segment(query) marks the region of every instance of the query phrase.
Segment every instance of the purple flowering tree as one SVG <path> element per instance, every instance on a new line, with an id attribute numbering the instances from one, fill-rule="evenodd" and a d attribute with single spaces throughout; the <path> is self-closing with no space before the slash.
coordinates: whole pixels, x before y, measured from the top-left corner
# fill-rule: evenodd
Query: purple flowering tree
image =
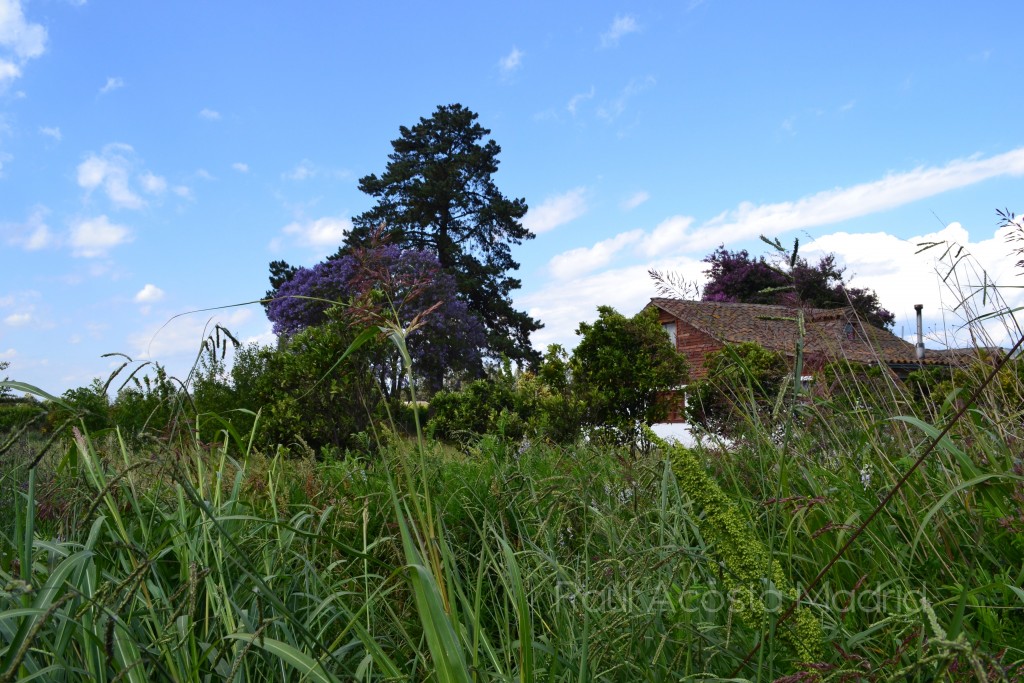
<path id="1" fill-rule="evenodd" d="M 827 254 L 812 266 L 806 259 L 796 256 L 787 261 L 785 270 L 770 263 L 764 257 L 752 258 L 746 250 L 732 252 L 721 246 L 702 260 L 710 265 L 705 272 L 709 279 L 703 290 L 703 300 L 708 301 L 809 306 L 817 308 L 835 308 L 852 306 L 863 319 L 877 327 L 888 328 L 894 324 L 895 315 L 881 306 L 877 293 L 870 289 L 849 287 L 844 281 L 845 267 L 839 266 L 833 254 Z"/>
<path id="2" fill-rule="evenodd" d="M 414 366 L 414 374 L 422 379 L 429 390 L 439 390 L 447 373 L 460 374 L 474 371 L 480 366 L 480 350 L 486 343 L 485 328 L 458 295 L 455 279 L 441 268 L 436 256 L 426 251 L 385 245 L 356 249 L 346 256 L 325 261 L 310 268 L 297 268 L 291 278 L 278 287 L 275 298 L 266 306 L 275 334 L 286 337 L 309 327 L 335 321 L 360 328 L 396 323 L 410 331 L 406 341 Z M 400 390 L 402 373 L 397 357 L 389 345 L 381 343 L 373 355 L 374 371 L 389 396 Z"/>

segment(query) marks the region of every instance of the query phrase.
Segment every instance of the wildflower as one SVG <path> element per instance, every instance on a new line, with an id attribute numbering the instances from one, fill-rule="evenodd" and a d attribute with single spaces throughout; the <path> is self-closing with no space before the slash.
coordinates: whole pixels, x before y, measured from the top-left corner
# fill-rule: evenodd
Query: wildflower
<path id="1" fill-rule="evenodd" d="M 872 467 L 870 463 L 866 463 L 860 470 L 860 480 L 864 488 L 867 489 L 871 483 L 872 473 Z"/>

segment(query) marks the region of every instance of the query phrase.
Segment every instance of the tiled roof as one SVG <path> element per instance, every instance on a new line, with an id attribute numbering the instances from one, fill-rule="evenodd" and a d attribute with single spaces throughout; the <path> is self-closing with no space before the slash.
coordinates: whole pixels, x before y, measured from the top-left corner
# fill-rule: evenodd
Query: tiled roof
<path id="1" fill-rule="evenodd" d="M 797 314 L 802 309 L 805 321 L 804 354 L 821 354 L 830 359 L 845 359 L 860 363 L 917 364 L 914 346 L 887 331 L 870 325 L 858 319 L 852 308 L 836 309 L 795 308 L 785 306 L 697 301 L 653 297 L 651 304 L 686 322 L 718 340 L 727 343 L 755 342 L 766 348 L 788 354 L 794 353 L 798 336 Z M 949 358 L 926 357 L 925 363 L 949 364 Z"/>

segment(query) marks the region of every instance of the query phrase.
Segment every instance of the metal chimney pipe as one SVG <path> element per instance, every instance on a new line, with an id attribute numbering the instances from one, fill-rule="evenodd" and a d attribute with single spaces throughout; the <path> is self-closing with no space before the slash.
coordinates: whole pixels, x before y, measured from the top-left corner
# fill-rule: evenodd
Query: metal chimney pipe
<path id="1" fill-rule="evenodd" d="M 922 361 L 925 356 L 925 347 L 923 341 L 922 314 L 923 304 L 916 304 L 914 308 L 916 312 L 917 336 L 917 342 L 915 346 L 915 354 L 918 361 Z"/>

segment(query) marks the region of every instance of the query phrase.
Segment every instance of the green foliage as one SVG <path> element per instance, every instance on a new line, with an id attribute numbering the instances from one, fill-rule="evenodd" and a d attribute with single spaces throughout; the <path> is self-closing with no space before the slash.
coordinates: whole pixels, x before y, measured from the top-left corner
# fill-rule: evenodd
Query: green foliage
<path id="1" fill-rule="evenodd" d="M 100 378 L 94 378 L 92 382 L 87 386 L 67 390 L 61 397 L 68 407 L 60 406 L 52 406 L 47 419 L 47 430 L 55 429 L 72 417 L 78 417 L 89 432 L 95 432 L 112 427 L 111 403 L 106 391 L 106 385 Z"/>
<path id="2" fill-rule="evenodd" d="M 175 416 L 181 413 L 179 402 L 181 398 L 179 388 L 168 376 L 165 367 L 155 363 L 153 375 L 132 376 L 132 382 L 119 391 L 111 407 L 111 420 L 121 431 L 124 437 L 138 444 L 147 434 L 151 435 L 168 430 Z"/>
<path id="3" fill-rule="evenodd" d="M 0 386 L 0 402 L 6 401 L 11 398 L 11 392 L 9 387 Z M 10 366 L 10 361 L 0 361 L 0 372 L 7 370 Z M 10 379 L 4 376 L 2 381 L 6 382 Z"/>
<path id="4" fill-rule="evenodd" d="M 485 435 L 494 435 L 508 440 L 519 441 L 525 437 L 557 443 L 572 443 L 580 436 L 582 410 L 563 375 L 561 383 L 553 375 L 559 366 L 566 367 L 567 361 L 564 350 L 554 345 L 548 350 L 536 375 L 529 371 L 513 372 L 508 362 L 484 379 L 469 383 L 458 390 L 438 392 L 430 402 L 431 419 L 427 426 L 434 436 L 465 445 L 476 442 Z"/>
<path id="5" fill-rule="evenodd" d="M 722 349 L 708 355 L 705 360 L 707 377 L 687 387 L 687 418 L 690 424 L 713 434 L 734 437 L 749 429 L 751 421 L 770 427 L 773 423 L 773 414 L 785 381 L 790 375 L 785 358 L 781 353 L 765 349 L 756 343 L 747 342 L 737 345 L 727 345 Z"/>
<path id="6" fill-rule="evenodd" d="M 45 410 L 41 404 L 32 400 L 24 401 L 9 401 L 0 403 L 0 444 L 3 440 L 2 437 L 31 422 L 36 421 Z"/>
<path id="7" fill-rule="evenodd" d="M 769 608 L 777 609 L 781 606 L 765 599 L 771 594 L 783 600 L 786 605 L 799 596 L 777 562 L 773 560 L 765 547 L 757 538 L 734 502 L 708 474 L 704 467 L 691 451 L 683 448 L 675 448 L 670 459 L 681 490 L 702 514 L 698 523 L 701 535 L 715 557 L 724 566 L 723 579 L 732 594 L 732 605 L 739 616 L 748 626 L 763 631 L 769 626 Z M 795 627 L 781 630 L 782 639 L 792 648 L 796 662 L 815 662 L 821 657 L 824 639 L 821 624 L 805 606 L 798 606 L 795 615 Z"/>
<path id="8" fill-rule="evenodd" d="M 351 362 L 337 364 L 357 335 L 352 327 L 339 321 L 305 329 L 290 337 L 277 348 L 250 345 L 237 351 L 231 373 L 231 389 L 211 383 L 203 383 L 203 399 L 229 405 L 233 396 L 234 407 L 250 411 L 234 415 L 242 432 L 257 411 L 257 443 L 264 447 L 293 444 L 299 439 L 315 450 L 328 446 L 339 450 L 358 444 L 358 434 L 369 429 L 383 398 L 369 371 L 365 355 L 358 356 Z M 223 407 L 219 412 L 224 417 Z"/>
<path id="9" fill-rule="evenodd" d="M 675 350 L 660 324 L 655 309 L 646 309 L 629 319 L 610 307 L 600 306 L 598 319 L 592 323 L 580 323 L 576 333 L 582 337 L 572 356 L 572 385 L 584 407 L 585 424 L 609 430 L 620 443 L 637 444 L 643 427 L 662 420 L 667 416 L 668 406 L 658 395 L 686 384 L 688 371 L 685 358 Z"/>

